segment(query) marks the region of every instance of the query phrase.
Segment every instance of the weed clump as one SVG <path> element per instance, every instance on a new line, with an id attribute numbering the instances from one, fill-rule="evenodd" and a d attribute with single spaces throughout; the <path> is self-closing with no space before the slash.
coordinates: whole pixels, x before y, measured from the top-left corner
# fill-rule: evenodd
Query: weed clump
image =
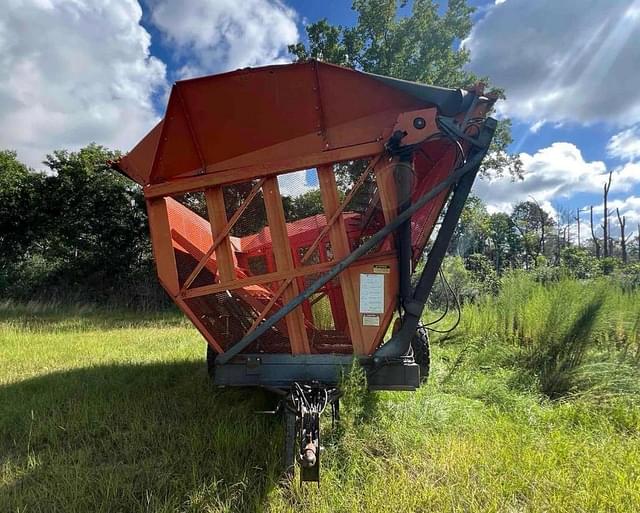
<path id="1" fill-rule="evenodd" d="M 567 277 L 544 283 L 527 273 L 516 271 L 503 276 L 500 293 L 495 296 L 485 296 L 473 303 L 465 305 L 460 327 L 455 333 L 434 338 L 435 343 L 473 343 L 474 350 L 487 354 L 484 347 L 491 346 L 497 349 L 480 363 L 485 367 L 502 368 L 512 373 L 509 383 L 517 388 L 530 390 L 533 384 L 543 396 L 555 400 L 570 396 L 588 397 L 601 399 L 622 394 L 635 394 L 640 379 L 640 292 L 626 289 L 610 279 L 578 280 Z M 469 365 L 476 360 L 463 351 L 465 363 Z M 459 363 L 451 368 L 457 373 Z"/>
<path id="2" fill-rule="evenodd" d="M 605 300 L 603 293 L 599 292 L 578 307 L 577 312 L 570 312 L 574 315 L 567 315 L 567 309 L 563 295 L 557 292 L 551 299 L 549 314 L 538 337 L 533 340 L 525 359 L 525 367 L 537 377 L 542 392 L 551 399 L 557 399 L 576 389 L 576 372 L 583 366 L 588 350 L 597 341 L 596 334 Z"/>

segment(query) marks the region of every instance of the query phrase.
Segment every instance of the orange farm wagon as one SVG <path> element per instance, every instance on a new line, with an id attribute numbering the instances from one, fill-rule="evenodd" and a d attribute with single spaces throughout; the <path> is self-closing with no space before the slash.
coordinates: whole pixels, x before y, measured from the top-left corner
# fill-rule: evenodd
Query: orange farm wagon
<path id="1" fill-rule="evenodd" d="M 496 99 L 484 95 L 481 84 L 467 90 L 439 88 L 356 71 L 316 61 L 250 69 L 176 82 L 172 89 L 164 118 L 114 167 L 143 187 L 157 272 L 163 287 L 206 340 L 209 371 L 217 385 L 266 387 L 282 395 L 281 406 L 287 426 L 287 462 L 300 461 L 302 480 L 319 480 L 320 414 L 327 406 L 337 416 L 340 376 L 356 358 L 365 371 L 370 389 L 415 390 L 428 373 L 428 344 L 419 321 L 462 209 L 497 125 L 487 114 Z M 414 272 L 422 258 L 421 273 Z"/>

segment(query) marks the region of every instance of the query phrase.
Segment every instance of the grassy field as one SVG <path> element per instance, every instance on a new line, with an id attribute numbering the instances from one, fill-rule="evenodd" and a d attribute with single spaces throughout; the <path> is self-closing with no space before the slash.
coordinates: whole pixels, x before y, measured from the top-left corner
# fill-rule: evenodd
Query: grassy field
<path id="1" fill-rule="evenodd" d="M 271 406 L 273 398 L 259 391 L 219 390 L 209 385 L 203 361 L 203 342 L 194 329 L 176 314 L 138 316 L 132 313 L 5 306 L 0 311 L 0 512 L 173 512 L 177 511 L 362 512 L 636 512 L 640 503 L 640 407 L 637 390 L 637 327 L 633 321 L 639 298 L 618 293 L 601 300 L 595 287 L 563 284 L 556 288 L 512 283 L 499 298 L 468 308 L 456 336 L 441 335 L 433 345 L 433 370 L 430 382 L 416 393 L 365 393 L 353 382 L 349 384 L 340 428 L 326 435 L 321 488 L 282 481 L 280 472 L 282 433 L 279 419 L 253 413 Z"/>

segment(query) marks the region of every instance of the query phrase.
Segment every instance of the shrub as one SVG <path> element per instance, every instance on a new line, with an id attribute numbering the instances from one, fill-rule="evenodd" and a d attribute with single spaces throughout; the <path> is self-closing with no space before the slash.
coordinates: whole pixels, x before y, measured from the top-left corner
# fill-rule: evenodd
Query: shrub
<path id="1" fill-rule="evenodd" d="M 617 258 L 613 257 L 606 257 L 599 260 L 599 264 L 601 269 L 602 274 L 606 275 L 610 275 L 620 267 L 620 262 Z"/>
<path id="2" fill-rule="evenodd" d="M 487 295 L 493 295 L 499 291 L 499 282 L 497 275 L 490 262 L 484 255 L 476 254 L 469 256 L 466 262 L 459 256 L 445 258 L 442 265 L 442 271 L 451 289 L 441 280 L 436 280 L 430 296 L 430 304 L 432 308 L 440 309 L 451 303 L 451 290 L 456 295 L 460 303 L 471 303 L 476 300 Z"/>
<path id="3" fill-rule="evenodd" d="M 548 283 L 557 281 L 566 275 L 566 271 L 562 267 L 550 265 L 548 260 L 544 255 L 539 255 L 536 259 L 535 268 L 531 271 L 536 281 L 543 283 Z"/>
<path id="4" fill-rule="evenodd" d="M 478 283 L 482 285 L 482 292 L 493 294 L 497 293 L 499 289 L 499 283 L 497 274 L 490 260 L 485 255 L 476 253 L 468 256 L 465 262 L 466 269 L 471 272 L 473 279 Z"/>
<path id="5" fill-rule="evenodd" d="M 624 290 L 630 291 L 638 289 L 640 286 L 640 263 L 635 263 L 631 264 L 628 264 L 622 267 L 618 270 L 616 274 L 619 282 L 621 286 Z"/>
<path id="6" fill-rule="evenodd" d="M 590 254 L 583 248 L 572 246 L 562 250 L 561 255 L 561 264 L 570 276 L 580 279 L 589 279 L 594 278 L 602 274 L 603 270 L 599 260 Z"/>

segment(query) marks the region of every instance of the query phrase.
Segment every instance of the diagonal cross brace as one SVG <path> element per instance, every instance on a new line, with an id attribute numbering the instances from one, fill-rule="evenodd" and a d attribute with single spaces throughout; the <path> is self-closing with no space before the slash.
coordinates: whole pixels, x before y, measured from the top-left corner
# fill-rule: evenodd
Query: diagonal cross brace
<path id="1" fill-rule="evenodd" d="M 266 178 L 262 178 L 255 184 L 246 199 L 228 222 L 224 229 L 218 234 L 209 249 L 202 258 L 186 280 L 180 292 L 182 295 L 198 276 L 215 250 L 222 242 L 226 238 L 233 227 L 260 190 Z"/>
<path id="2" fill-rule="evenodd" d="M 365 170 L 354 184 L 339 207 L 327 221 L 325 225 L 313 242 L 305 252 L 301 260 L 301 264 L 305 263 L 313 253 L 322 239 L 327 233 L 342 213 L 371 172 L 371 170 L 375 167 L 382 157 L 382 153 L 371 161 Z M 252 333 L 269 312 L 295 278 L 296 277 L 289 277 L 283 282 L 252 324 L 248 330 L 247 335 Z"/>

